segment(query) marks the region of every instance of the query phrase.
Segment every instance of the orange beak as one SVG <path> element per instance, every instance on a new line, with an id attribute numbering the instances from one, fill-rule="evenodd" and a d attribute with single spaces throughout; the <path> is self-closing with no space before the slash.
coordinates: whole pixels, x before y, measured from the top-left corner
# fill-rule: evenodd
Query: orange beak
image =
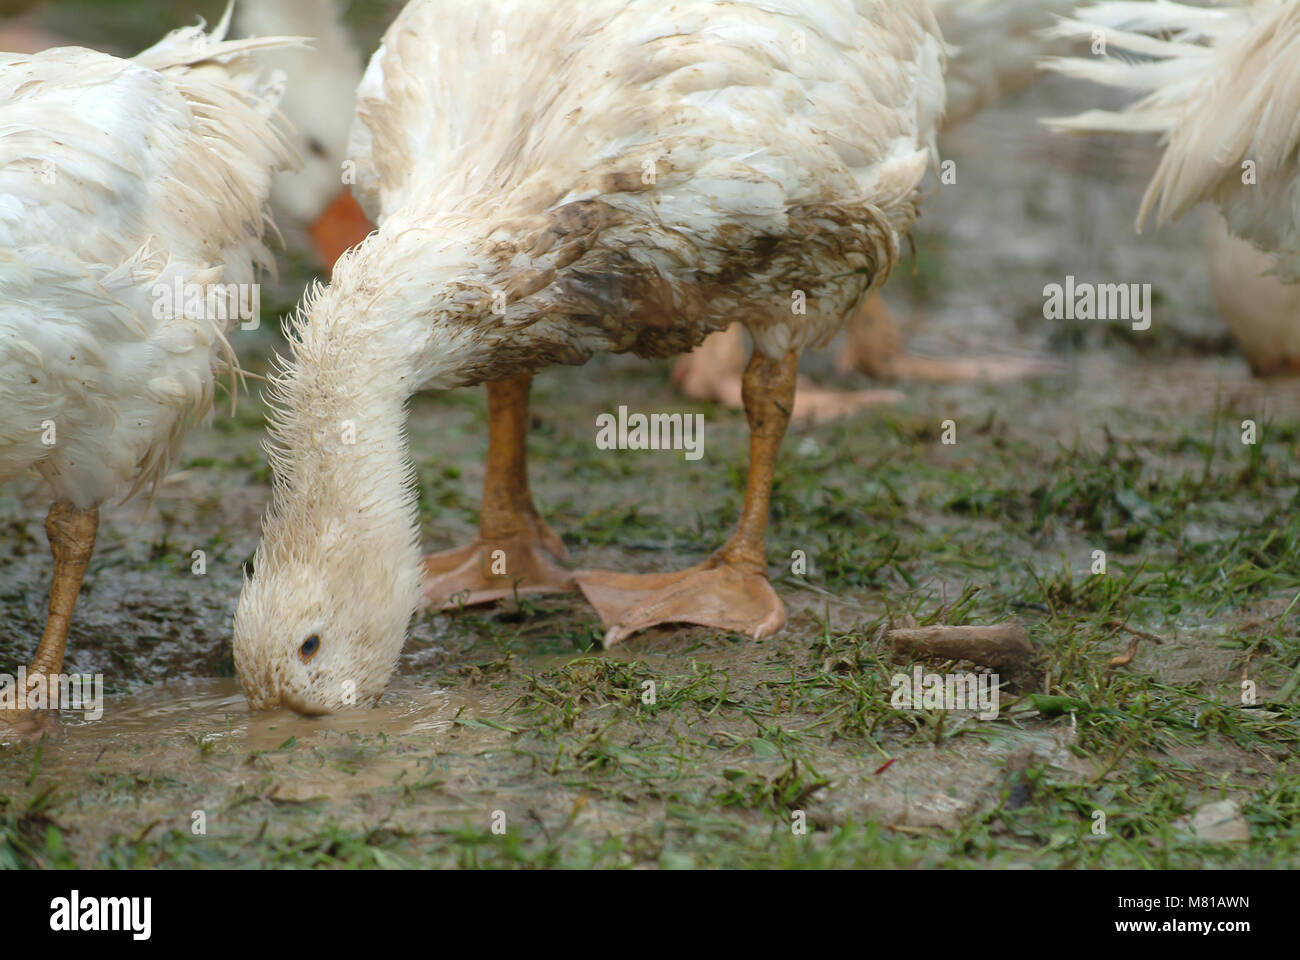
<path id="1" fill-rule="evenodd" d="M 344 188 L 309 229 L 310 235 L 321 265 L 330 269 L 347 250 L 363 241 L 374 228 L 349 190 Z"/>

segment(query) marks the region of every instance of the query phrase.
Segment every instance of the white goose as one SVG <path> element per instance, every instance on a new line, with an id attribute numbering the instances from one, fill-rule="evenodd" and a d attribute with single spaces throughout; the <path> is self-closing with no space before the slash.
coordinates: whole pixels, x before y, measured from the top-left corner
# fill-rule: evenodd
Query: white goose
<path id="1" fill-rule="evenodd" d="M 373 702 L 385 688 L 420 599 L 437 604 L 461 592 L 481 598 L 522 589 L 571 589 L 573 576 L 556 562 L 564 549 L 533 508 L 523 463 L 530 371 L 551 363 L 579 364 L 599 350 L 664 356 L 686 350 L 735 319 L 748 326 L 756 346 L 743 385 L 752 436 L 750 474 L 739 527 L 727 544 L 702 566 L 667 576 L 578 573 L 577 580 L 608 626 L 607 645 L 655 623 L 692 622 L 764 637 L 784 625 L 784 608 L 767 581 L 764 543 L 773 466 L 788 418 L 800 351 L 840 330 L 858 302 L 887 278 L 915 216 L 918 188 L 933 157 L 934 130 L 943 111 L 942 46 L 929 6 L 920 0 L 677 0 L 599 0 L 559 6 L 541 0 L 415 0 L 389 29 L 362 82 L 353 140 L 359 163 L 358 194 L 380 230 L 337 263 L 332 284 L 311 296 L 299 317 L 292 357 L 276 386 L 272 433 L 273 499 L 234 622 L 234 657 L 244 690 L 254 708 L 282 703 L 308 714 Z M 413 391 L 487 382 L 492 416 L 481 535 L 470 547 L 421 562 L 413 479 L 405 432 L 406 404 Z"/>
<path id="2" fill-rule="evenodd" d="M 278 109 L 285 121 L 284 132 L 301 159 L 301 168 L 275 176 L 270 201 L 281 226 L 289 219 L 309 231 L 320 265 L 328 271 L 343 251 L 363 239 L 372 229 L 344 182 L 343 169 L 355 107 L 356 90 L 363 75 L 362 57 L 343 19 L 342 0 L 259 0 L 241 5 L 235 15 L 235 29 L 244 36 L 311 36 L 310 47 L 290 47 L 266 53 L 262 63 L 283 73 L 286 81 Z"/>
<path id="3" fill-rule="evenodd" d="M 1257 0 L 1214 8 L 1195 7 L 1177 3 L 1104 3 L 1081 9 L 1055 31 L 1062 36 L 1088 40 L 1104 35 L 1108 49 L 1139 55 L 1141 60 L 1058 58 L 1044 62 L 1047 69 L 1146 95 L 1122 112 L 1090 111 L 1076 117 L 1047 121 L 1058 128 L 1083 132 L 1160 133 L 1168 144 L 1138 215 L 1139 228 L 1154 211 L 1159 226 L 1178 218 L 1201 202 L 1214 202 L 1222 215 L 1211 222 L 1209 248 L 1216 295 L 1230 328 L 1257 375 L 1300 372 L 1300 287 L 1289 285 L 1300 280 L 1300 90 L 1300 5 L 1290 0 Z"/>
<path id="4" fill-rule="evenodd" d="M 229 353 L 225 334 L 231 323 L 202 309 L 195 315 L 177 314 L 165 299 L 177 284 L 250 284 L 268 256 L 262 243 L 271 173 L 290 160 L 253 88 L 249 55 L 285 40 L 223 42 L 230 11 L 210 35 L 198 27 L 178 30 L 130 61 L 71 46 L 32 55 L 0 54 L 0 411 L 0 483 L 34 468 L 46 481 L 53 501 L 46 524 L 55 565 L 47 622 L 29 673 L 52 674 L 60 671 L 76 597 L 92 553 L 102 500 L 156 487 L 175 456 L 189 421 L 207 416 L 213 404 L 214 370 Z M 210 304 L 228 308 L 220 288 L 199 287 L 216 292 Z"/>

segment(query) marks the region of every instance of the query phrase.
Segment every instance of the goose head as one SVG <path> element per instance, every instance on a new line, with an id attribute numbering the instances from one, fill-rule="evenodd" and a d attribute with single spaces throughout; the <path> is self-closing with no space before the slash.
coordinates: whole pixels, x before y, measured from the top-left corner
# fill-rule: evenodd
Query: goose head
<path id="1" fill-rule="evenodd" d="M 388 684 L 398 659 L 418 593 L 418 578 L 411 584 L 391 565 L 344 553 L 336 555 L 331 563 L 281 562 L 264 569 L 256 560 L 253 576 L 245 581 L 234 623 L 234 659 L 244 692 L 253 710 L 285 706 L 305 715 L 330 714 L 355 707 L 373 706 Z"/>
<path id="2" fill-rule="evenodd" d="M 360 336 L 365 346 L 336 342 L 329 323 L 301 324 L 295 359 L 273 387 L 269 451 L 275 481 L 251 575 L 246 577 L 233 624 L 234 661 L 245 694 L 254 709 L 284 706 L 312 716 L 373 705 L 388 685 L 420 598 L 422 576 L 415 480 L 405 434 L 407 395 L 399 377 L 380 374 L 385 348 L 367 356 L 377 337 Z"/>

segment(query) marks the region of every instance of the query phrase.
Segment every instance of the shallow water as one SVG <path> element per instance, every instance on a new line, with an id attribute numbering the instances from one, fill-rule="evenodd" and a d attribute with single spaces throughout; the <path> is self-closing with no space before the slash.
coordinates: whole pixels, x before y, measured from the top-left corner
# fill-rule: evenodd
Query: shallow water
<path id="1" fill-rule="evenodd" d="M 303 717 L 286 708 L 252 713 L 234 678 L 204 678 L 156 685 L 134 694 L 105 698 L 103 717 L 90 721 L 77 712 L 65 711 L 60 718 L 61 734 L 46 752 L 70 760 L 80 753 L 95 755 L 107 749 L 136 749 L 142 743 L 187 739 L 197 742 L 226 743 L 241 749 L 258 750 L 276 749 L 291 738 L 308 747 L 337 734 L 438 737 L 450 731 L 459 712 L 473 707 L 473 702 L 448 690 L 422 688 L 402 679 L 392 685 L 376 707 L 349 711 L 326 717 Z"/>

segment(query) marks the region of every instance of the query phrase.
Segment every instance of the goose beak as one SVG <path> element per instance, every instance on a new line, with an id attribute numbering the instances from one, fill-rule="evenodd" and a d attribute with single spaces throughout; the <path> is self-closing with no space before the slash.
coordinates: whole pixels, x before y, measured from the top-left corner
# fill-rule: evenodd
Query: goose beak
<path id="1" fill-rule="evenodd" d="M 304 717 L 322 716 L 329 712 L 298 697 L 291 694 L 286 693 L 281 695 L 280 700 L 281 705 L 290 709 Z"/>
<path id="2" fill-rule="evenodd" d="M 335 263 L 347 250 L 363 241 L 374 228 L 350 191 L 345 187 L 338 194 L 309 230 L 312 241 L 322 266 L 332 268 Z"/>

